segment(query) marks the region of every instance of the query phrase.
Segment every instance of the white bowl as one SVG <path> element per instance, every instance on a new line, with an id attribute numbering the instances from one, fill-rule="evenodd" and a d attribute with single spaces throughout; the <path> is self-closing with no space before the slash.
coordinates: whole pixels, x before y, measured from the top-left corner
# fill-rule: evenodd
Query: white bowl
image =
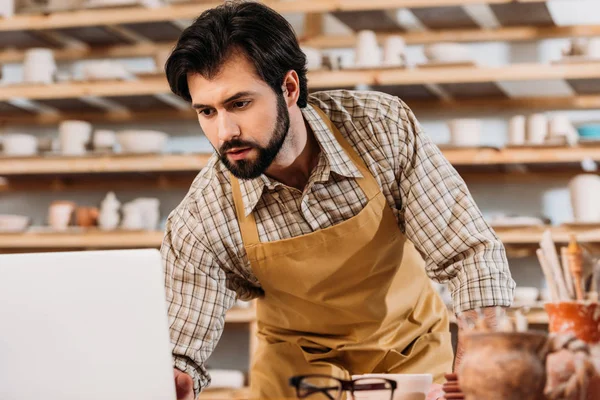
<path id="1" fill-rule="evenodd" d="M 169 137 L 166 133 L 156 131 L 144 130 L 125 130 L 127 131 L 122 131 L 117 134 L 117 141 L 121 147 L 121 151 L 127 153 L 158 153 L 162 151 Z"/>
<path id="2" fill-rule="evenodd" d="M 37 141 L 36 137 L 32 135 L 22 134 L 9 134 L 2 137 L 3 151 L 4 155 L 18 156 L 22 156 L 35 155 L 37 151 Z"/>
<path id="3" fill-rule="evenodd" d="M 424 53 L 428 60 L 432 62 L 449 63 L 456 63 L 472 61 L 469 46 L 457 43 L 432 43 L 424 46 Z"/>
<path id="4" fill-rule="evenodd" d="M 109 60 L 104 60 L 100 61 L 90 61 L 85 64 L 82 69 L 84 80 L 106 80 L 127 79 L 133 77 L 130 71 L 122 64 L 117 61 Z"/>
<path id="5" fill-rule="evenodd" d="M 535 287 L 516 287 L 515 290 L 515 302 L 521 304 L 534 304 L 538 300 L 540 293 L 539 289 Z"/>
<path id="6" fill-rule="evenodd" d="M 0 214 L 0 232 L 21 232 L 25 230 L 28 226 L 30 222 L 30 218 L 26 216 L 16 215 Z"/>
<path id="7" fill-rule="evenodd" d="M 361 375 L 353 375 L 351 379 L 366 378 L 384 378 L 396 381 L 397 387 L 394 393 L 393 400 L 400 400 L 425 399 L 430 389 L 433 379 L 432 374 L 365 374 Z M 366 391 L 362 392 L 355 392 L 355 400 L 373 400 L 380 399 L 381 395 L 376 391 Z"/>

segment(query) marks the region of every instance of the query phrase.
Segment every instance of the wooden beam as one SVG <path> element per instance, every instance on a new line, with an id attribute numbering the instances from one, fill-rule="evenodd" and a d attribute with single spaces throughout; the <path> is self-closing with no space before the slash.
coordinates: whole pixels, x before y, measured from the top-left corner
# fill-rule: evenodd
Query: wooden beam
<path id="1" fill-rule="evenodd" d="M 382 44 L 389 35 L 399 35 L 403 37 L 407 44 L 424 44 L 444 42 L 478 42 L 501 41 L 534 41 L 552 38 L 579 37 L 589 37 L 600 36 L 600 25 L 582 25 L 578 26 L 561 26 L 541 27 L 531 26 L 503 27 L 495 29 L 461 29 L 406 32 L 394 32 L 378 33 L 378 40 Z M 307 46 L 324 49 L 337 48 L 355 48 L 357 38 L 353 35 L 320 35 L 313 37 L 302 38 L 301 43 Z"/>
<path id="2" fill-rule="evenodd" d="M 60 29 L 60 28 L 154 22 L 182 19 L 188 19 L 198 15 L 208 9 L 215 7 L 223 3 L 215 1 L 211 3 L 173 5 L 153 9 L 153 8 L 132 7 L 113 9 L 80 10 L 54 13 L 47 15 L 20 15 L 4 20 L 0 24 L 0 31 L 31 30 Z M 360 0 L 307 0 L 286 2 L 277 0 L 262 1 L 281 13 L 323 13 L 339 11 L 378 10 L 385 9 L 429 7 L 457 6 L 471 4 L 480 4 L 483 0 L 372 0 L 368 1 Z M 544 2 L 541 0 L 487 0 L 486 3 L 493 4 L 506 4 L 516 2 Z"/>

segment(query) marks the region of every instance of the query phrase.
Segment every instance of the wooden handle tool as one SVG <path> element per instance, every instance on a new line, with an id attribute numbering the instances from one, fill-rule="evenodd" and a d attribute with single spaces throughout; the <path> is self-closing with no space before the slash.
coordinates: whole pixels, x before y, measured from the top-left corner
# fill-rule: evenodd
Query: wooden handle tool
<path id="1" fill-rule="evenodd" d="M 572 234 L 570 237 L 570 242 L 568 246 L 569 266 L 570 271 L 572 276 L 575 289 L 576 295 L 577 300 L 580 301 L 584 299 L 582 284 L 583 262 L 582 252 L 581 248 L 577 242 L 575 235 Z"/>

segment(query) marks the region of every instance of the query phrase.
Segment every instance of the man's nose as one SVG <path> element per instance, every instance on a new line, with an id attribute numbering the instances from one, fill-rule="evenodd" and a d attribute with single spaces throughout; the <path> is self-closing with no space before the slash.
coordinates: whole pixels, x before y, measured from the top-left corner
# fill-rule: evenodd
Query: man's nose
<path id="1" fill-rule="evenodd" d="M 226 112 L 218 114 L 218 137 L 221 142 L 226 142 L 240 135 L 240 130 L 237 124 L 231 116 Z"/>

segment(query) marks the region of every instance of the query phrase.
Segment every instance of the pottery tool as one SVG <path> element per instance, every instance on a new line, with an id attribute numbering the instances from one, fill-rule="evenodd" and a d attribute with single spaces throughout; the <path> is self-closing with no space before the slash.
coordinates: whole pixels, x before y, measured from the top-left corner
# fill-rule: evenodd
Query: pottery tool
<path id="1" fill-rule="evenodd" d="M 549 291 L 550 297 L 550 302 L 556 302 L 560 300 L 557 287 L 552 272 L 549 267 L 546 259 L 542 250 L 543 249 L 537 249 L 536 252 L 537 257 L 545 277 Z"/>
<path id="2" fill-rule="evenodd" d="M 570 242 L 568 246 L 569 269 L 572 275 L 574 283 L 576 295 L 577 300 L 580 301 L 584 299 L 582 284 L 582 274 L 583 270 L 582 263 L 583 265 L 582 251 L 576 240 L 575 234 L 570 236 Z"/>
<path id="3" fill-rule="evenodd" d="M 558 298 L 559 301 L 568 301 L 570 298 L 566 286 L 562 268 L 559 261 L 555 244 L 552 238 L 550 230 L 546 230 L 542 235 L 542 239 L 540 242 L 540 246 L 544 254 L 549 268 L 554 278 L 559 297 Z"/>
<path id="4" fill-rule="evenodd" d="M 567 247 L 560 247 L 560 252 L 562 264 L 563 274 L 565 278 L 565 282 L 569 295 L 572 300 L 576 299 L 575 289 L 572 276 L 569 267 L 569 260 L 568 251 Z"/>

